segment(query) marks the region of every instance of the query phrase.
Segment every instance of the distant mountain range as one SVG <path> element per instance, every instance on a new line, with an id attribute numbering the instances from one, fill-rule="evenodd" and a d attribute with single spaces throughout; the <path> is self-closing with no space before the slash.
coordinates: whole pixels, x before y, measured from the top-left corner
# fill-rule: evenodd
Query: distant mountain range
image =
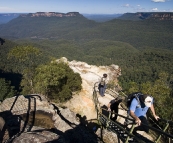
<path id="1" fill-rule="evenodd" d="M 18 39 L 41 40 L 58 40 L 62 39 L 74 41 L 81 43 L 97 39 L 102 40 L 109 40 L 125 42 L 130 44 L 136 47 L 146 46 L 153 47 L 161 47 L 165 48 L 172 49 L 173 45 L 172 41 L 173 37 L 173 13 L 127 13 L 115 18 L 108 21 L 102 22 L 97 22 L 88 18 L 77 12 L 61 13 L 50 12 L 50 13 L 43 12 L 34 13 L 24 14 L 18 15 L 18 17 L 14 18 L 7 23 L 1 24 L 0 29 L 0 37 L 5 38 L 10 40 L 13 39 Z"/>
<path id="2" fill-rule="evenodd" d="M 65 14 L 65 13 L 49 12 L 38 12 L 36 13 L 28 13 L 30 14 L 22 13 L 0 13 L 0 24 L 4 24 L 15 18 L 17 18 L 19 16 L 23 16 L 23 17 L 28 16 L 35 17 L 35 16 L 39 17 L 37 16 L 53 17 L 57 16 L 58 17 L 65 17 L 81 15 L 77 12 L 70 12 Z M 122 14 L 81 14 L 85 17 L 90 20 L 93 20 L 97 22 L 103 22 L 111 20 L 116 18 L 120 16 L 122 16 Z"/>
<path id="3" fill-rule="evenodd" d="M 0 13 L 0 24 L 3 24 L 8 22 L 13 19 L 18 17 L 18 16 L 22 14 L 23 13 Z"/>
<path id="4" fill-rule="evenodd" d="M 23 17 L 27 16 L 36 17 L 42 16 L 49 17 L 62 17 L 77 16 L 82 15 L 87 18 L 87 19 L 96 21 L 97 22 L 104 22 L 109 21 L 113 19 L 131 20 L 141 20 L 150 19 L 167 20 L 173 20 L 173 13 L 169 12 L 140 12 L 134 13 L 116 14 L 80 14 L 77 12 L 71 12 L 64 14 L 66 13 L 48 12 L 39 12 L 35 13 L 28 13 L 30 14 L 22 13 L 0 13 L 0 24 L 4 24 L 15 18 L 17 18 L 19 16 L 23 16 Z"/>

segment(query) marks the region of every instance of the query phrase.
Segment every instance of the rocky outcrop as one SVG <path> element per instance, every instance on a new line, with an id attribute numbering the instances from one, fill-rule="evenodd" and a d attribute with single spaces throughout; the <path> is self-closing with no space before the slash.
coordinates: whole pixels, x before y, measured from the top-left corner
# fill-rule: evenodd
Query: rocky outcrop
<path id="1" fill-rule="evenodd" d="M 109 77 L 109 81 L 113 81 L 116 85 L 117 81 L 117 77 L 121 76 L 121 71 L 118 65 L 102 66 L 98 67 L 93 65 L 88 65 L 87 63 L 74 61 L 69 61 L 65 58 L 61 58 L 56 62 L 62 61 L 68 64 L 74 72 L 76 72 L 80 74 L 82 78 L 82 90 L 79 92 L 74 94 L 72 99 L 66 103 L 60 104 L 61 108 L 58 104 L 48 102 L 46 98 L 41 95 L 33 94 L 25 96 L 21 95 L 10 98 L 5 99 L 0 105 L 0 132 L 3 137 L 3 142 L 9 141 L 13 143 L 18 143 L 29 142 L 36 143 L 49 142 L 70 143 L 72 142 L 79 143 L 83 142 L 88 143 L 97 143 L 108 142 L 110 143 L 117 142 L 117 135 L 104 129 L 100 129 L 97 123 L 96 113 L 92 95 L 93 95 L 93 89 L 94 85 L 104 73 L 107 73 Z"/>
<path id="2" fill-rule="evenodd" d="M 97 83 L 104 73 L 107 73 L 108 75 L 109 82 L 112 82 L 115 86 L 118 82 L 118 78 L 121 74 L 121 70 L 119 66 L 118 65 L 102 66 L 88 65 L 87 63 L 78 61 L 69 61 L 65 58 L 62 58 L 59 60 L 56 61 L 63 61 L 67 63 L 74 72 L 79 73 L 82 79 L 82 89 L 79 93 L 75 94 L 74 94 L 73 98 L 63 105 L 65 106 L 76 113 L 78 113 L 84 116 L 85 114 L 87 118 L 87 120 L 96 118 L 95 106 L 93 100 L 93 95 L 94 87 L 95 83 L 97 85 L 99 84 Z"/>
<path id="3" fill-rule="evenodd" d="M 42 95 L 33 94 L 25 96 L 21 95 L 10 98 L 5 99 L 0 105 L 0 141 L 2 140 L 3 143 L 7 142 L 16 143 L 22 143 L 26 142 L 31 143 L 47 143 L 49 142 L 64 143 L 122 143 L 116 133 L 112 132 L 100 127 L 98 123 L 97 116 L 95 109 L 95 104 L 93 98 L 94 85 L 97 85 L 98 80 L 104 73 L 108 73 L 109 82 L 113 82 L 115 86 L 118 85 L 118 78 L 121 74 L 121 70 L 118 65 L 102 66 L 97 67 L 93 65 L 88 65 L 87 63 L 74 61 L 69 61 L 65 58 L 62 58 L 56 61 L 59 62 L 64 62 L 68 64 L 73 71 L 79 73 L 82 78 L 82 89 L 79 93 L 74 93 L 73 98 L 68 102 L 59 104 L 51 103 Z M 97 95 L 100 106 L 105 106 L 114 98 L 107 92 L 104 97 Z M 119 110 L 119 114 L 126 116 L 126 111 L 121 108 Z M 125 118 L 118 117 L 117 120 L 119 123 L 123 124 Z M 142 133 L 141 134 L 148 138 L 152 139 L 149 135 Z"/>
<path id="4" fill-rule="evenodd" d="M 73 142 L 78 143 L 84 142 L 87 143 L 101 143 L 107 141 L 110 143 L 115 143 L 117 140 L 117 135 L 104 129 L 100 129 L 96 121 L 91 121 L 89 122 L 85 116 L 82 116 L 71 111 L 67 108 L 64 109 L 59 107 L 54 104 L 50 104 L 45 98 L 39 95 L 31 95 L 25 96 L 21 95 L 11 98 L 9 98 L 3 101 L 0 106 L 0 129 L 1 137 L 4 137 L 2 142 L 21 143 L 27 142 L 30 143 L 44 143 L 48 142 L 69 143 Z M 47 128 L 46 124 L 51 124 L 43 117 L 37 122 L 37 117 L 38 111 L 40 111 L 51 118 L 51 122 L 53 122 L 53 128 Z M 44 122 L 44 125 L 39 124 L 35 124 L 39 122 Z"/>

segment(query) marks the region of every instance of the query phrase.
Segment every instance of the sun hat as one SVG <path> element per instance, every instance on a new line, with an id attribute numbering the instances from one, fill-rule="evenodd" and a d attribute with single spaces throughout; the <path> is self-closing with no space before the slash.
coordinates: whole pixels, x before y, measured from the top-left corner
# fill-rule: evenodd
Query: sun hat
<path id="1" fill-rule="evenodd" d="M 105 74 L 104 72 L 103 77 L 105 77 L 106 79 L 107 76 L 106 72 Z"/>
<path id="2" fill-rule="evenodd" d="M 147 96 L 144 101 L 145 106 L 147 107 L 151 107 L 152 101 L 152 100 L 151 96 Z"/>

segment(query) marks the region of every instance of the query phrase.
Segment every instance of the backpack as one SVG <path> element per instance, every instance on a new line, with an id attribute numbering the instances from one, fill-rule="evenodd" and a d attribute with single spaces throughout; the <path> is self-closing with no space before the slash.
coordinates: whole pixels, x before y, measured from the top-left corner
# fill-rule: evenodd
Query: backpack
<path id="1" fill-rule="evenodd" d="M 139 96 L 143 95 L 143 94 L 139 92 L 134 92 L 136 93 L 129 94 L 126 101 L 127 107 L 128 108 L 129 108 L 133 99 L 134 99 L 135 97 L 138 102 L 138 107 L 137 105 L 138 108 L 141 107 L 141 102 L 140 104 Z"/>
<path id="2" fill-rule="evenodd" d="M 105 84 L 105 79 L 104 81 L 102 76 L 101 80 L 100 85 L 104 86 Z"/>

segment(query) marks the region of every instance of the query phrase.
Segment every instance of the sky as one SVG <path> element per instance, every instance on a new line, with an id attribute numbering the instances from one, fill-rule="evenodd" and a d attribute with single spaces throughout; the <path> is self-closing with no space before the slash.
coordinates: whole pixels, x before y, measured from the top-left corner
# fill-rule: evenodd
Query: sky
<path id="1" fill-rule="evenodd" d="M 74 12 L 78 12 L 82 14 L 121 14 L 126 13 L 147 12 L 173 12 L 173 0 L 0 0 L 0 13 L 25 13 L 46 12 L 59 12 L 63 13 Z"/>

